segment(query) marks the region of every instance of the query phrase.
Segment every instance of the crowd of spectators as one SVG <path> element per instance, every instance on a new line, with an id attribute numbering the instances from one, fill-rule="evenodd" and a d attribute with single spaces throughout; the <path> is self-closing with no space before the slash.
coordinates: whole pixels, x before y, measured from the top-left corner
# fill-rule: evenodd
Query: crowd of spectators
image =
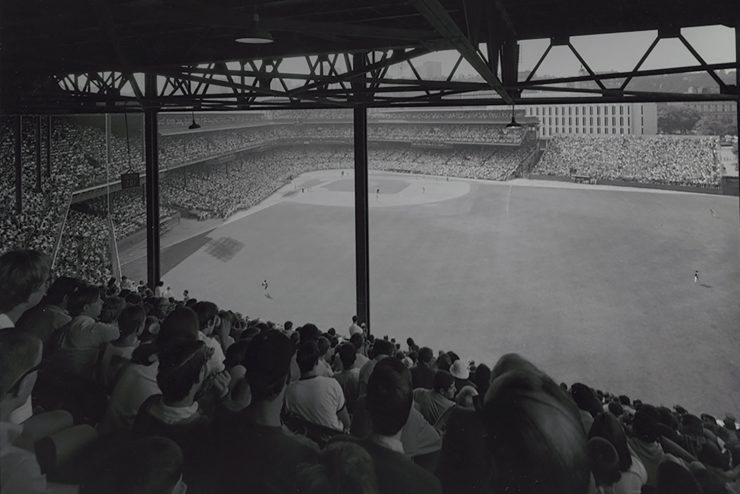
<path id="1" fill-rule="evenodd" d="M 146 227 L 146 213 L 144 196 L 140 188 L 135 188 L 115 192 L 110 195 L 110 214 L 115 230 L 116 238 L 122 239 Z M 100 218 L 107 218 L 108 210 L 108 196 L 99 196 L 83 203 L 86 213 L 94 215 Z M 160 204 L 160 219 L 175 214 L 175 210 L 164 205 Z"/>
<path id="2" fill-rule="evenodd" d="M 549 139 L 545 153 L 532 173 L 557 176 L 576 175 L 608 180 L 620 180 L 652 184 L 665 184 L 687 186 L 718 186 L 722 172 L 717 155 L 718 137 L 672 136 L 557 136 Z"/>
<path id="3" fill-rule="evenodd" d="M 455 120 L 464 121 L 469 120 L 505 123 L 511 119 L 511 110 L 447 110 L 443 109 L 427 110 L 393 110 L 373 109 L 368 112 L 368 122 L 379 121 L 436 121 Z M 285 120 L 302 122 L 309 121 L 333 121 L 337 120 L 352 121 L 353 115 L 352 111 L 348 109 L 338 109 L 334 110 L 281 110 L 264 113 L 267 119 L 277 121 Z M 519 109 L 516 113 L 517 118 L 525 118 L 525 111 Z"/>
<path id="4" fill-rule="evenodd" d="M 734 417 L 692 413 L 679 405 L 669 408 L 577 383 L 558 383 L 544 371 L 518 354 L 490 355 L 490 364 L 467 362 L 453 351 L 436 351 L 408 339 L 405 345 L 376 329 L 372 334 L 354 318 L 349 330 L 266 321 L 221 308 L 206 300 L 168 298 L 160 285 L 152 288 L 112 278 L 103 287 L 70 277 L 51 279 L 48 257 L 35 251 L 9 251 L 0 256 L 0 483 L 1 492 L 65 492 L 130 494 L 252 492 L 383 494 L 420 493 L 639 494 L 731 494 L 740 492 L 740 434 Z"/>
<path id="5" fill-rule="evenodd" d="M 291 112 L 256 114 L 247 116 L 199 115 L 210 125 L 266 122 L 258 127 L 162 135 L 160 139 L 160 167 L 165 170 L 191 162 L 252 148 L 229 163 L 193 165 L 164 173 L 161 182 L 162 217 L 178 211 L 194 211 L 202 217 L 226 217 L 257 204 L 303 172 L 325 169 L 351 168 L 353 160 L 351 146 L 352 126 L 344 123 L 309 123 L 329 115 L 345 115 L 343 111 L 322 111 L 289 123 Z M 111 166 L 106 170 L 104 130 L 69 119 L 54 117 L 52 130 L 51 177 L 43 175 L 41 191 L 36 190 L 35 126 L 24 119 L 22 146 L 24 215 L 20 217 L 9 206 L 0 211 L 0 226 L 3 232 L 0 247 L 6 250 L 16 247 L 30 247 L 52 254 L 61 235 L 57 265 L 62 273 L 74 274 L 80 265 L 86 278 L 99 281 L 110 273 L 110 256 L 98 256 L 110 242 L 106 199 L 93 199 L 64 220 L 72 192 L 129 170 L 143 171 L 140 134 L 133 133 L 127 146 L 124 138 L 114 134 L 111 140 Z M 384 112 L 378 112 L 369 126 L 369 165 L 370 169 L 500 181 L 509 178 L 534 149 L 530 132 L 493 125 L 447 125 L 440 114 L 451 119 L 501 117 L 501 111 L 442 111 L 438 112 L 408 112 L 408 118 L 431 122 L 423 125 L 403 124 L 383 120 Z M 584 176 L 592 180 L 618 180 L 660 184 L 718 186 L 722 170 L 716 157 L 717 139 L 710 137 L 644 136 L 600 137 L 596 136 L 563 136 L 551 138 L 543 157 L 531 173 L 561 176 Z M 141 229 L 146 219 L 139 189 L 111 194 L 113 231 L 119 240 Z M 0 120 L 0 200 L 9 205 L 14 203 L 13 129 L 11 119 Z M 179 125 L 187 114 L 162 116 L 171 125 Z M 474 144 L 494 143 L 511 145 L 459 147 L 450 143 Z M 400 121 L 406 112 L 385 112 Z M 46 136 L 46 120 L 42 119 L 42 136 Z"/>

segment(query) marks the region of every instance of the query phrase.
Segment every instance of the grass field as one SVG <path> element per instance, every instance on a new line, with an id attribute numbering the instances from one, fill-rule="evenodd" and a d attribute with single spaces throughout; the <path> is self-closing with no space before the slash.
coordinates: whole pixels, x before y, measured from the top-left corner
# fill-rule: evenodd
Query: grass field
<path id="1" fill-rule="evenodd" d="M 503 352 L 520 352 L 562 382 L 582 381 L 595 387 L 666 405 L 680 403 L 692 410 L 719 414 L 740 411 L 740 246 L 737 198 L 706 195 L 585 186 L 568 189 L 557 184 L 470 182 L 378 173 L 370 176 L 371 328 L 376 335 L 412 336 L 420 344 L 456 352 L 464 358 L 492 364 Z M 247 314 L 277 321 L 314 322 L 324 329 L 333 326 L 344 334 L 354 311 L 354 235 L 351 178 L 334 171 L 308 175 L 284 190 L 264 208 L 223 225 L 194 240 L 170 247 L 163 255 L 166 284 Z M 269 281 L 269 299 L 260 285 L 265 278 Z M 700 270 L 700 284 L 693 284 L 693 270 Z"/>

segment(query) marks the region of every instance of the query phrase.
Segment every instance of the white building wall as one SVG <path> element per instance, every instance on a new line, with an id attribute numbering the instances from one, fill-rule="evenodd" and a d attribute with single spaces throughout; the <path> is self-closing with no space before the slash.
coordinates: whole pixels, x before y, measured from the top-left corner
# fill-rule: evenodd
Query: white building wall
<path id="1" fill-rule="evenodd" d="M 657 105 L 653 103 L 618 103 L 612 104 L 600 103 L 593 104 L 530 105 L 526 107 L 526 115 L 536 117 L 539 121 L 538 136 L 546 138 L 556 135 L 655 135 L 657 131 Z"/>

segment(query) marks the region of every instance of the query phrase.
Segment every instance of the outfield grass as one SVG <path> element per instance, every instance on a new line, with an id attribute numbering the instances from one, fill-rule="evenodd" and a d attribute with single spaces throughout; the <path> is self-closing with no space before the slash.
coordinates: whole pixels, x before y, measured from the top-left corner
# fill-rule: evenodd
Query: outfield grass
<path id="1" fill-rule="evenodd" d="M 373 178 L 384 187 L 378 203 L 371 199 L 370 225 L 371 321 L 375 335 L 412 336 L 421 345 L 454 350 L 464 358 L 492 364 L 504 352 L 521 352 L 560 381 L 581 381 L 599 388 L 666 405 L 680 403 L 693 410 L 719 414 L 740 412 L 740 272 L 737 198 L 628 189 L 602 190 L 591 187 L 568 188 L 471 182 L 468 194 L 443 201 L 433 194 L 460 184 L 425 178 L 379 174 Z M 162 263 L 173 267 L 163 278 L 179 292 L 188 287 L 192 296 L 275 321 L 313 322 L 345 332 L 354 311 L 354 218 L 350 203 L 332 200 L 351 191 L 351 179 L 338 177 L 322 183 L 311 182 L 311 196 L 293 192 L 280 202 L 209 232 L 210 241 L 243 248 L 224 257 L 222 250 L 194 244 L 171 247 Z M 413 195 L 406 205 L 389 205 L 403 195 Z M 260 283 L 267 278 L 271 298 L 266 297 Z M 693 284 L 693 270 L 701 271 L 700 285 Z M 420 182 L 426 185 L 424 195 L 419 196 Z"/>

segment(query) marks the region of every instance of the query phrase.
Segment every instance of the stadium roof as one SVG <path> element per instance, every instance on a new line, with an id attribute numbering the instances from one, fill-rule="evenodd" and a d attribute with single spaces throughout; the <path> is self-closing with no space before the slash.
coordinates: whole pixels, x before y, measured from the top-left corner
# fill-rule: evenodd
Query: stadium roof
<path id="1" fill-rule="evenodd" d="M 454 95 L 485 89 L 494 89 L 498 97 L 489 104 L 512 104 L 527 87 L 518 78 L 518 40 L 550 38 L 553 45 L 570 46 L 570 36 L 650 30 L 657 30 L 659 37 L 681 37 L 680 28 L 709 25 L 735 26 L 738 22 L 738 0 L 568 0 L 367 0 L 54 0 L 26 0 L 22 2 L 3 2 L 0 13 L 0 108 L 3 112 L 38 111 L 121 111 L 123 107 L 138 109 L 148 105 L 175 110 L 350 106 L 359 103 L 376 106 L 438 105 L 455 104 Z M 432 51 L 453 49 L 480 74 L 480 81 L 460 81 L 450 77 L 430 81 L 418 75 L 405 81 L 389 79 L 386 69 L 394 63 L 405 63 Z M 616 100 L 647 97 L 604 84 L 583 60 L 588 73 L 583 80 L 594 82 L 592 99 Z M 674 73 L 719 70 L 733 64 L 706 64 L 697 53 L 697 65 L 674 69 Z M 280 68 L 285 57 L 305 57 L 306 70 L 296 73 Z M 260 45 L 236 43 L 236 39 L 267 31 L 274 41 Z M 731 99 L 737 91 L 719 81 L 715 99 Z M 144 73 L 160 76 L 146 84 Z M 666 95 L 654 95 L 656 100 L 677 99 Z"/>

